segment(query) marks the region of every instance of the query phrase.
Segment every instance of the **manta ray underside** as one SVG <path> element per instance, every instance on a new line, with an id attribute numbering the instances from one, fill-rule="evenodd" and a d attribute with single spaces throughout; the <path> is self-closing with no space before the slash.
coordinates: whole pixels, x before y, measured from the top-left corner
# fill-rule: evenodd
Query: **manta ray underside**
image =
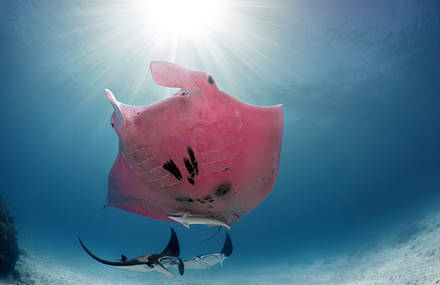
<path id="1" fill-rule="evenodd" d="M 269 194 L 275 182 L 279 168 L 280 153 L 283 131 L 283 106 L 259 107 L 247 104 L 232 97 L 218 88 L 212 76 L 202 71 L 191 70 L 175 64 L 164 62 L 152 62 L 150 68 L 154 81 L 163 87 L 181 88 L 174 95 L 148 106 L 140 107 L 127 105 L 117 101 L 110 90 L 104 91 L 114 108 L 111 123 L 119 138 L 119 153 L 109 174 L 107 203 L 118 208 L 152 218 L 168 221 L 176 213 L 190 213 L 186 218 L 197 216 L 197 220 L 185 220 L 186 224 L 197 223 L 231 225 L 244 215 L 259 205 Z"/>

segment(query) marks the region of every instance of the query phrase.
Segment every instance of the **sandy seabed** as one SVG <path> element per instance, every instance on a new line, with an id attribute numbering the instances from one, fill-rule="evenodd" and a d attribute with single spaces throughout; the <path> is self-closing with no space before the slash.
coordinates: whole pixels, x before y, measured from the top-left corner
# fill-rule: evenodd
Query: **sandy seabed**
<path id="1" fill-rule="evenodd" d="M 72 266 L 62 261 L 59 256 L 55 256 L 23 245 L 26 254 L 22 255 L 17 264 L 17 268 L 21 276 L 21 281 L 0 281 L 0 284 L 96 284 L 186 284 L 190 285 L 207 284 L 211 285 L 224 284 L 334 284 L 342 285 L 347 284 L 400 284 L 415 285 L 421 284 L 440 285 L 440 215 L 434 215 L 417 222 L 406 225 L 398 230 L 380 243 L 350 255 L 339 256 L 329 260 L 319 260 L 307 265 L 272 264 L 265 266 L 249 267 L 230 269 L 227 260 L 223 268 L 218 268 L 201 271 L 185 273 L 184 277 L 169 279 L 155 272 L 143 273 L 138 273 L 109 268 L 99 264 L 95 266 L 81 265 L 81 263 L 70 260 L 70 264 L 78 264 L 78 266 Z"/>

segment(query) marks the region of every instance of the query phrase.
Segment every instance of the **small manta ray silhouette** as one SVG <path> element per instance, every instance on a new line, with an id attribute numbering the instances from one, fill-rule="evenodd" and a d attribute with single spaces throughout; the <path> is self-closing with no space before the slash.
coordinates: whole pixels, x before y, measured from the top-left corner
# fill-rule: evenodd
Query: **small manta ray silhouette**
<path id="1" fill-rule="evenodd" d="M 89 250 L 79 238 L 79 242 L 88 255 L 99 262 L 110 266 L 140 272 L 157 271 L 171 278 L 175 275 L 166 268 L 177 267 L 181 276 L 183 275 L 185 269 L 205 269 L 218 264 L 222 265 L 224 261 L 232 254 L 233 248 L 232 242 L 229 233 L 226 233 L 225 241 L 222 250 L 218 253 L 211 253 L 199 255 L 183 261 L 179 256 L 180 252 L 177 236 L 173 229 L 171 229 L 171 236 L 167 247 L 159 254 L 149 254 L 130 259 L 128 259 L 125 255 L 121 255 L 121 261 L 119 262 L 108 261 L 98 257 Z"/>
<path id="2" fill-rule="evenodd" d="M 184 275 L 184 264 L 180 256 L 180 251 L 178 239 L 175 232 L 171 227 L 171 234 L 169 242 L 165 249 L 160 254 L 151 254 L 143 255 L 135 258 L 127 259 L 126 255 L 121 255 L 121 261 L 117 262 L 105 260 L 98 257 L 89 250 L 81 240 L 79 237 L 80 244 L 87 254 L 97 261 L 106 265 L 123 269 L 134 271 L 142 272 L 157 271 L 171 278 L 174 278 L 174 274 L 167 269 L 164 265 L 164 263 L 168 265 L 177 265 L 180 275 Z"/>

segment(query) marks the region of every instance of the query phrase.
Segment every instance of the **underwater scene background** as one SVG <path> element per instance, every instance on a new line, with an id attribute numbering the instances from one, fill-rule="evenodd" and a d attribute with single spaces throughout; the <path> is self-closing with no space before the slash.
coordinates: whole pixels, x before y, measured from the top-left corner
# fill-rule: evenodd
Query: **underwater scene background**
<path id="1" fill-rule="evenodd" d="M 5 279 L 6 284 L 164 284 L 354 284 L 440 284 L 440 13 L 439 1 L 323 1 L 222 1 L 222 22 L 193 34 L 176 34 L 148 25 L 148 13 L 143 13 L 139 2 L 109 1 L 20 1 L 0 0 L 0 57 L 1 107 L 0 190 L 3 200 L 14 217 L 20 255 L 17 265 L 21 281 Z M 213 74 L 218 87 L 237 99 L 259 106 L 284 104 L 285 117 L 280 169 L 275 186 L 264 202 L 233 225 L 230 233 L 234 247 L 233 255 L 223 263 L 206 270 L 185 272 L 183 277 L 168 279 L 156 272 L 138 273 L 115 269 L 98 263 L 85 254 L 77 240 L 79 235 L 95 253 L 107 259 L 118 258 L 121 253 L 130 257 L 162 250 L 168 240 L 170 227 L 174 228 L 179 236 L 182 256 L 187 258 L 207 252 L 218 252 L 223 245 L 224 231 L 206 243 L 199 243 L 218 229 L 192 225 L 189 231 L 180 224 L 155 220 L 106 206 L 107 177 L 118 150 L 118 138 L 109 124 L 113 109 L 103 92 L 108 87 L 122 103 L 143 106 L 170 96 L 175 91 L 155 85 L 147 67 L 152 60 L 169 61 Z M 187 14 L 171 15 L 186 21 Z"/>

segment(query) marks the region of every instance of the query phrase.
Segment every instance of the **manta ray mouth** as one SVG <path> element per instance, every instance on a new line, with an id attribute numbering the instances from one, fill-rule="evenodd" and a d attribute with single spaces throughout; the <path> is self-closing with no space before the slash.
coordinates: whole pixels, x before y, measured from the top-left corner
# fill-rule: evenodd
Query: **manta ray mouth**
<path id="1" fill-rule="evenodd" d="M 184 96 L 182 97 L 188 96 L 190 95 L 190 91 L 182 88 L 182 89 L 179 90 L 179 91 L 172 95 L 173 96 Z"/>

